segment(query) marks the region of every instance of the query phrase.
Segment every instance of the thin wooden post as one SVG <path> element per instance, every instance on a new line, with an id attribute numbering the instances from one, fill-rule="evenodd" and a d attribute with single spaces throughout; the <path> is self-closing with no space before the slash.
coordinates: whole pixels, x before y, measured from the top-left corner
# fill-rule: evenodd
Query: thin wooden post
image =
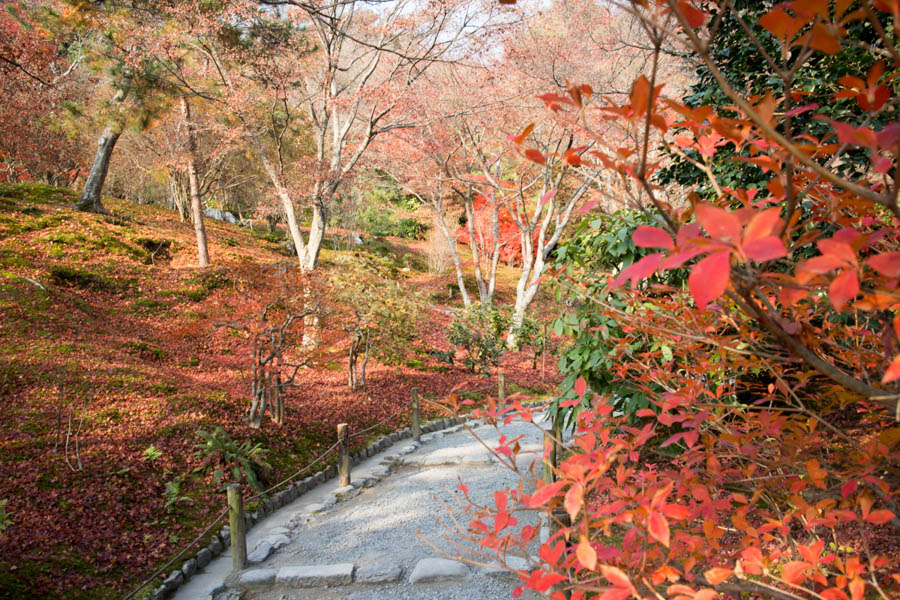
<path id="1" fill-rule="evenodd" d="M 340 444 L 339 449 L 340 452 L 338 470 L 339 468 L 339 487 L 350 486 L 351 480 L 348 429 L 348 424 L 342 423 L 337 425 L 337 433 Z"/>
<path id="2" fill-rule="evenodd" d="M 541 380 L 544 381 L 545 377 L 546 353 L 548 340 L 547 333 L 548 328 L 547 324 L 544 324 L 543 329 L 543 333 L 541 353 L 542 354 L 541 375 Z"/>
<path id="3" fill-rule="evenodd" d="M 417 442 L 421 441 L 420 403 L 418 395 L 418 387 L 412 387 L 412 421 L 411 426 L 413 439 Z"/>
<path id="4" fill-rule="evenodd" d="M 229 521 L 232 553 L 233 559 L 233 569 L 237 571 L 245 569 L 247 564 L 246 526 L 240 484 L 236 483 L 227 486 L 227 497 L 229 509 Z"/>
<path id="5" fill-rule="evenodd" d="M 505 375 L 501 370 L 498 374 L 498 399 L 501 401 L 505 401 L 506 397 L 506 388 Z"/>

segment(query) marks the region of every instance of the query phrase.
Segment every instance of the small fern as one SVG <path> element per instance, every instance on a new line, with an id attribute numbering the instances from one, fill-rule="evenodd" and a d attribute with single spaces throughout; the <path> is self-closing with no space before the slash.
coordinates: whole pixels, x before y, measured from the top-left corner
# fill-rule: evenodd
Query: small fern
<path id="1" fill-rule="evenodd" d="M 166 500 L 164 507 L 167 512 L 171 514 L 178 504 L 192 504 L 192 500 L 188 497 L 181 494 L 181 486 L 183 482 L 183 477 L 177 477 L 170 481 L 166 482 L 165 486 L 164 495 Z"/>
<path id="2" fill-rule="evenodd" d="M 225 479 L 226 473 L 231 474 L 231 481 L 240 482 L 244 480 L 260 490 L 263 486 L 259 477 L 261 473 L 270 470 L 271 466 L 265 459 L 268 450 L 259 443 L 253 445 L 248 441 L 240 443 L 235 441 L 219 426 L 211 433 L 199 429 L 196 434 L 202 441 L 195 444 L 197 456 L 204 456 L 200 470 L 207 470 L 212 469 L 215 483 L 219 486 Z"/>

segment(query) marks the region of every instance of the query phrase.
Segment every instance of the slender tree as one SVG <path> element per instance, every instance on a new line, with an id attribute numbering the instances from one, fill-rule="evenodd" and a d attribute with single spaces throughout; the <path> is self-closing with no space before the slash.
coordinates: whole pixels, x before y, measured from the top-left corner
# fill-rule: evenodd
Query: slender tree
<path id="1" fill-rule="evenodd" d="M 191 116 L 189 98 L 182 95 L 181 102 L 181 108 L 186 130 L 186 150 L 188 165 L 188 176 L 190 189 L 191 211 L 197 241 L 198 255 L 198 264 L 202 267 L 208 266 L 210 261 L 208 250 L 206 233 L 203 219 L 204 217 L 201 201 L 201 194 L 197 171 L 195 125 Z"/>

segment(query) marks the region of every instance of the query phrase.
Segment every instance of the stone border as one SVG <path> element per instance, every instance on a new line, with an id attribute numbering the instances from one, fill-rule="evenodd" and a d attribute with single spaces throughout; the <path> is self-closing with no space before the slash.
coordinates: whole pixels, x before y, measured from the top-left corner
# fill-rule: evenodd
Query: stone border
<path id="1" fill-rule="evenodd" d="M 172 594 L 192 576 L 221 554 L 230 544 L 230 528 L 226 525 L 214 534 L 209 544 L 184 561 L 179 569 L 173 570 L 153 592 L 149 597 L 150 600 L 164 600 Z M 331 465 L 325 469 L 303 479 L 292 483 L 280 492 L 264 499 L 260 508 L 256 511 L 244 514 L 247 532 L 257 523 L 277 510 L 287 505 L 314 488 L 332 479 L 337 477 L 337 466 Z M 362 450 L 351 455 L 350 460 L 352 466 L 358 465 L 365 459 L 375 455 L 403 439 L 412 438 L 412 432 L 410 426 L 383 436 Z M 477 419 L 467 415 L 461 420 L 455 417 L 448 417 L 422 424 L 421 433 L 431 433 Z"/>

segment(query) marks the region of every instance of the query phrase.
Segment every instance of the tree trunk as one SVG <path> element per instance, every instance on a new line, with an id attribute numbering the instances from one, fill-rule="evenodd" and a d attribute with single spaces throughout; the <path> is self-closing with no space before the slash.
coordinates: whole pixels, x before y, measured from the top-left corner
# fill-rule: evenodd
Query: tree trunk
<path id="1" fill-rule="evenodd" d="M 365 346 L 364 355 L 361 367 L 360 379 L 359 381 L 360 387 L 365 388 L 366 384 L 366 368 L 369 357 L 370 345 L 370 333 L 368 329 L 366 331 Z"/>
<path id="2" fill-rule="evenodd" d="M 187 137 L 188 176 L 190 189 L 191 206 L 198 251 L 198 266 L 203 267 L 208 266 L 210 261 L 202 210 L 199 185 L 196 167 L 196 142 L 194 134 L 194 126 L 190 112 L 190 107 L 187 97 L 181 96 L 181 108 L 186 125 Z"/>
<path id="3" fill-rule="evenodd" d="M 313 214 L 303 268 L 306 273 L 315 270 L 323 241 L 328 219 L 328 211 L 323 200 L 317 198 L 313 205 Z"/>
<path id="4" fill-rule="evenodd" d="M 358 337 L 355 333 L 353 339 L 351 342 L 349 353 L 348 368 L 348 387 L 352 390 L 356 390 L 357 374 L 357 359 L 359 342 L 358 341 Z"/>
<path id="5" fill-rule="evenodd" d="M 98 142 L 98 148 L 80 199 L 76 205 L 78 210 L 103 214 L 109 214 L 101 202 L 102 189 L 108 172 L 111 156 L 115 145 L 122 132 L 122 125 L 118 123 L 111 123 L 104 129 Z"/>
<path id="6" fill-rule="evenodd" d="M 522 246 L 522 270 L 516 288 L 516 298 L 510 328 L 507 336 L 506 343 L 508 349 L 513 349 L 517 343 L 518 331 L 521 327 L 528 308 L 535 296 L 539 285 L 539 278 L 544 268 L 543 251 L 542 247 L 535 248 L 533 241 L 533 233 L 529 231 L 520 231 Z M 539 240 L 544 240 L 542 235 Z"/>
<path id="7" fill-rule="evenodd" d="M 471 301 L 465 284 L 463 271 L 460 259 L 456 249 L 456 244 L 447 227 L 439 207 L 432 206 L 435 211 L 436 220 L 449 246 L 456 273 L 457 283 L 464 305 L 468 309 L 471 305 Z"/>
<path id="8" fill-rule="evenodd" d="M 171 208 L 177 211 L 179 216 L 180 222 L 183 223 L 186 218 L 185 204 L 180 184 L 174 176 L 170 176 L 169 180 L 169 184 L 171 199 Z"/>
<path id="9" fill-rule="evenodd" d="M 489 302 L 487 295 L 487 290 L 481 269 L 481 258 L 478 244 L 473 201 L 471 195 L 467 194 L 465 198 L 465 207 L 467 219 L 467 228 L 469 232 L 469 244 L 473 262 L 475 277 L 481 303 L 487 305 Z"/>
<path id="10" fill-rule="evenodd" d="M 299 228 L 293 201 L 288 191 L 284 186 L 280 174 L 269 159 L 261 142 L 257 135 L 251 131 L 251 135 L 255 142 L 266 172 L 281 202 L 289 232 L 297 253 L 301 270 L 306 271 L 306 249 L 302 233 Z"/>

